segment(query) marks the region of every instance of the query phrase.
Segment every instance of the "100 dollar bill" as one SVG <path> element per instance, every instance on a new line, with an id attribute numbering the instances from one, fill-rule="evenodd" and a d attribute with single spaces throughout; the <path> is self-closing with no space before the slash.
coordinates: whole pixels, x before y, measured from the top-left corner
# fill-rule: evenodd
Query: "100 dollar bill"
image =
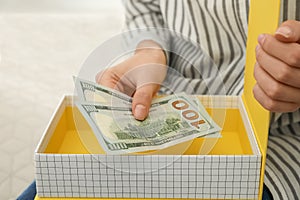
<path id="1" fill-rule="evenodd" d="M 177 94 L 154 100 L 150 109 L 148 117 L 143 121 L 139 121 L 134 118 L 132 114 L 131 105 L 123 106 L 112 106 L 83 102 L 76 102 L 77 106 L 84 116 L 92 128 L 99 142 L 107 154 L 121 154 L 160 149 L 164 148 L 202 136 L 204 136 L 221 130 L 211 119 L 208 114 L 200 114 L 207 111 L 198 110 L 185 94 Z"/>
<path id="2" fill-rule="evenodd" d="M 80 101 L 93 102 L 100 103 L 104 105 L 105 105 L 126 106 L 131 105 L 132 99 L 131 97 L 116 90 L 85 80 L 75 77 L 74 76 L 75 87 L 77 91 L 78 97 Z"/>

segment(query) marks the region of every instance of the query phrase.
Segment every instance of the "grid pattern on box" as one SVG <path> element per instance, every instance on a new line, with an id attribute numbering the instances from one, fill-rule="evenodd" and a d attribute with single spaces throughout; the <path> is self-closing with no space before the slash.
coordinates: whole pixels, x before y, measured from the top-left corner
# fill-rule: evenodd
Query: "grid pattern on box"
<path id="1" fill-rule="evenodd" d="M 239 102 L 238 103 L 239 97 L 237 96 L 221 96 L 223 95 L 215 96 L 208 96 L 202 95 L 204 96 L 197 96 L 197 98 L 199 98 L 204 107 L 209 108 L 238 108 Z"/>
<path id="2" fill-rule="evenodd" d="M 36 154 L 36 173 L 37 189 L 39 197 L 109 197 L 132 198 L 215 198 L 224 199 L 228 198 L 255 199 L 258 197 L 258 193 L 261 161 L 259 156 L 159 156 L 115 156 L 91 155 L 49 154 L 51 155 Z"/>

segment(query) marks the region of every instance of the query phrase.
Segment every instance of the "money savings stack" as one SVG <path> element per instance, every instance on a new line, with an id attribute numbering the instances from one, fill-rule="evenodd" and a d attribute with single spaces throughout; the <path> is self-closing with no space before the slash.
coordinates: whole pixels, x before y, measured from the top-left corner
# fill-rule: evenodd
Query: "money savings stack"
<path id="1" fill-rule="evenodd" d="M 261 199 L 267 146 L 269 117 L 269 113 L 262 108 L 253 97 L 252 90 L 255 83 L 253 76 L 253 69 L 255 61 L 255 50 L 257 36 L 261 33 L 272 33 L 278 25 L 280 0 L 270 0 L 264 1 L 253 0 L 250 6 L 244 91 L 241 96 L 189 96 L 182 93 L 176 95 L 159 98 L 153 101 L 150 113 L 151 121 L 136 122 L 130 118 L 130 100 L 127 96 L 78 78 L 74 78 L 78 90 L 79 100 L 67 95 L 63 97 L 41 139 L 35 152 L 35 174 L 37 190 L 36 200 L 70 199 L 74 198 L 89 199 L 151 198 L 162 199 L 173 199 L 177 198 L 194 199 Z M 98 97 L 104 99 L 108 96 L 113 96 L 114 107 L 101 104 L 88 104 L 88 94 L 95 91 L 99 94 Z M 225 109 L 224 122 L 220 123 L 219 114 L 211 115 Z M 182 120 L 177 120 L 180 115 Z M 123 119 L 128 118 L 129 122 Z"/>

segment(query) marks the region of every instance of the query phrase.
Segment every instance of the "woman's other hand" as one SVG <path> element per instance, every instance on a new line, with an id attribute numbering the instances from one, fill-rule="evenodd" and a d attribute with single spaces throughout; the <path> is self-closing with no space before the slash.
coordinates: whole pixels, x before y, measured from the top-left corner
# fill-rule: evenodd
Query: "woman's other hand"
<path id="1" fill-rule="evenodd" d="M 300 22 L 290 20 L 281 24 L 274 35 L 262 34 L 258 37 L 258 43 L 256 50 L 256 61 L 254 72 L 254 76 L 257 82 L 253 90 L 255 97 L 262 106 L 267 109 L 274 112 L 292 112 L 300 108 Z"/>

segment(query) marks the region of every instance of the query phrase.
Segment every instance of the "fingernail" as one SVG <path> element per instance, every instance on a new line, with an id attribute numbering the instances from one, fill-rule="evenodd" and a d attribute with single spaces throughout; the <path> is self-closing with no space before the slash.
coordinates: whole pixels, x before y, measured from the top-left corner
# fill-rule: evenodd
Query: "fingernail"
<path id="1" fill-rule="evenodd" d="M 146 107 L 144 105 L 140 104 L 136 105 L 134 112 L 134 117 L 138 120 L 144 120 L 146 115 Z"/>
<path id="2" fill-rule="evenodd" d="M 265 39 L 265 35 L 264 34 L 260 34 L 258 37 L 258 41 L 260 45 L 262 45 Z"/>
<path id="3" fill-rule="evenodd" d="M 276 34 L 279 34 L 285 37 L 286 38 L 290 37 L 292 32 L 292 31 L 289 27 L 285 26 L 281 26 L 283 27 L 279 27 L 276 32 Z"/>

